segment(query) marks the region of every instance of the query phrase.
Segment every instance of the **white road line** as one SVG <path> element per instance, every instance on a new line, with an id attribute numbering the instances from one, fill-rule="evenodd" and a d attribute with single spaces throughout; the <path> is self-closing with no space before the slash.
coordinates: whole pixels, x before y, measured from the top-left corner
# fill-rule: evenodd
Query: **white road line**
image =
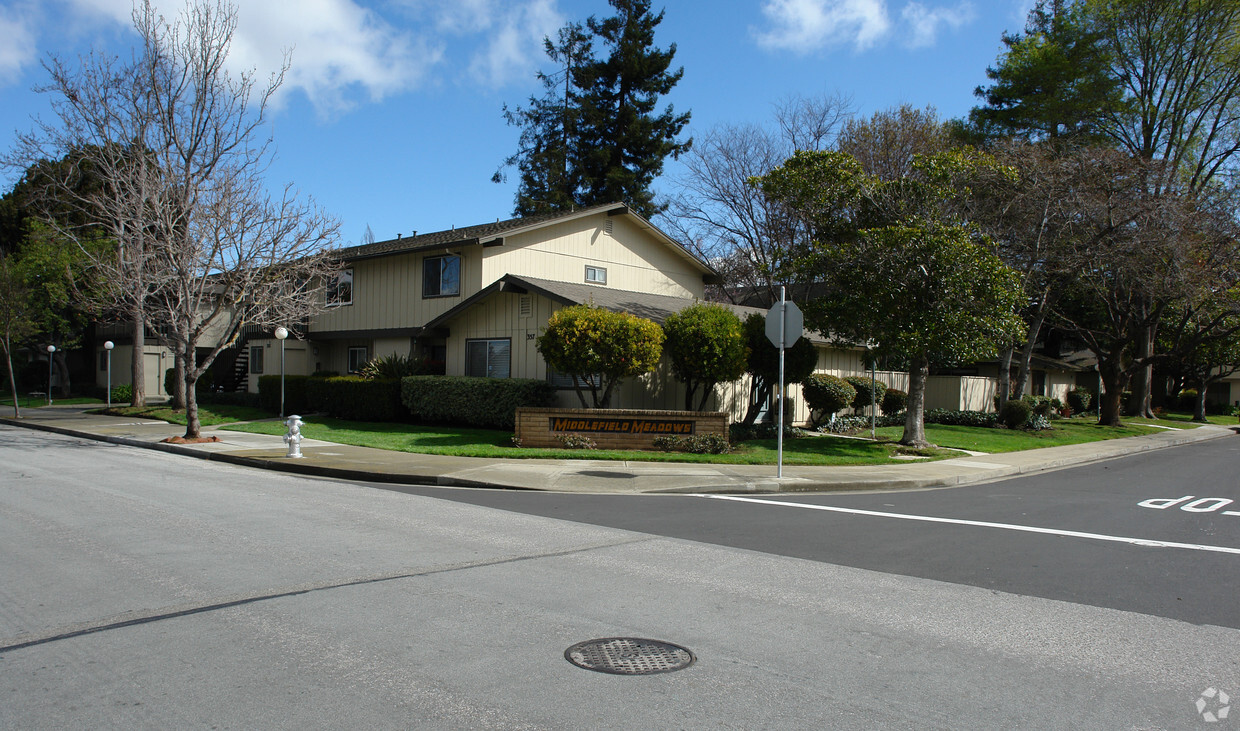
<path id="1" fill-rule="evenodd" d="M 1119 536 L 1000 523 L 904 514 L 753 498 L 727 495 L 705 494 L 691 494 L 695 497 L 770 505 L 860 515 L 926 522 L 984 527 L 1122 543 L 1144 547 L 1175 548 L 1240 555 L 1240 548 L 1227 547 L 1132 538 Z"/>

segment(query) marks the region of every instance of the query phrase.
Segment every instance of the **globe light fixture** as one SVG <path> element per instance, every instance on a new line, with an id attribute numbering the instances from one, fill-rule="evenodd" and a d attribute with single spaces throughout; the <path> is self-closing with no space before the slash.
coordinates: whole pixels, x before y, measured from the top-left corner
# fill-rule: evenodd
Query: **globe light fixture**
<path id="1" fill-rule="evenodd" d="M 103 345 L 107 355 L 107 391 L 106 398 L 107 408 L 111 409 L 111 353 L 115 346 L 115 344 L 111 341 L 106 341 Z"/>
<path id="2" fill-rule="evenodd" d="M 274 334 L 276 339 L 280 341 L 280 359 L 281 381 L 280 418 L 283 420 L 285 413 L 285 341 L 289 334 L 287 328 L 280 326 L 275 329 Z"/>

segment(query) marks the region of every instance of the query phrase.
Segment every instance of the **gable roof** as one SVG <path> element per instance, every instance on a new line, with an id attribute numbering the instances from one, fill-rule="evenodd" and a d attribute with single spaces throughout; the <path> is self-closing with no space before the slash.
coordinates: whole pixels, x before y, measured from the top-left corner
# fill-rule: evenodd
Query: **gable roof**
<path id="1" fill-rule="evenodd" d="M 419 234 L 340 249 L 336 254 L 344 263 L 385 256 L 471 245 L 502 246 L 505 238 L 557 224 L 604 213 L 609 216 L 628 215 L 641 227 L 646 229 L 652 236 L 700 269 L 706 277 L 717 280 L 718 276 L 713 269 L 685 247 L 624 204 L 614 203 L 584 208 L 572 211 L 543 214 L 486 223 L 424 234 Z"/>
<path id="2" fill-rule="evenodd" d="M 425 330 L 441 327 L 478 302 L 500 292 L 510 292 L 520 294 L 536 294 L 566 306 L 592 304 L 608 310 L 633 314 L 663 324 L 667 317 L 704 300 L 682 297 L 621 290 L 589 284 L 562 282 L 510 274 L 506 275 L 427 323 Z M 732 311 L 743 320 L 750 314 L 765 315 L 766 309 L 723 303 L 707 303 L 721 306 Z M 814 342 L 827 342 L 820 335 L 805 330 L 802 335 Z"/>

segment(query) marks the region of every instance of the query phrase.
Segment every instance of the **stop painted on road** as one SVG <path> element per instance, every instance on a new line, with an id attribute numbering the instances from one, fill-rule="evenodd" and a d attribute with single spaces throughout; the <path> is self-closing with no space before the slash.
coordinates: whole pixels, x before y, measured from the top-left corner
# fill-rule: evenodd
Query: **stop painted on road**
<path id="1" fill-rule="evenodd" d="M 1219 511 L 1223 508 L 1233 504 L 1234 500 L 1226 498 L 1204 497 L 1198 498 L 1192 494 L 1178 498 L 1160 498 L 1148 499 L 1137 504 L 1142 507 L 1163 510 L 1177 506 L 1184 511 L 1198 513 L 1209 513 Z M 1230 510 L 1224 510 L 1222 515 L 1240 516 L 1240 511 Z"/>

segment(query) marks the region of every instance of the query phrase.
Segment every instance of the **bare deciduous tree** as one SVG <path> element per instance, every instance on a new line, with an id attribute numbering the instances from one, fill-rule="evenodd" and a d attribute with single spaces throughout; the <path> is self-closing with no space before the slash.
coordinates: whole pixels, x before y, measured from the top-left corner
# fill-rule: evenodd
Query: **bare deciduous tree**
<path id="1" fill-rule="evenodd" d="M 670 231 L 691 246 L 721 274 L 724 284 L 715 294 L 715 298 L 734 301 L 755 292 L 768 301 L 775 301 L 780 283 L 793 285 L 789 298 L 804 301 L 805 288 L 789 278 L 794 275 L 788 265 L 798 246 L 806 244 L 806 232 L 776 202 L 768 200 L 750 181 L 780 166 L 796 149 L 821 150 L 834 143 L 835 133 L 851 112 L 851 100 L 838 95 L 810 98 L 793 98 L 780 103 L 775 112 L 776 131 L 754 125 L 728 125 L 717 127 L 696 138 L 693 146 L 681 159 L 686 171 L 675 180 L 676 190 L 663 217 Z"/>
<path id="2" fill-rule="evenodd" d="M 223 349 L 234 344 L 245 326 L 267 328 L 299 324 L 325 304 L 321 286 L 335 268 L 326 247 L 336 240 L 338 224 L 309 204 L 298 203 L 290 186 L 274 196 L 266 191 L 263 175 L 270 160 L 271 139 L 265 128 L 267 104 L 282 82 L 285 67 L 259 88 L 251 72 L 234 77 L 224 68 L 236 25 L 236 9 L 215 0 L 199 0 L 172 23 L 157 14 L 148 1 L 134 11 L 134 25 L 143 43 L 133 62 L 123 65 L 94 56 L 79 70 L 55 60 L 49 65 L 61 128 L 43 124 L 41 137 L 29 136 L 27 151 L 43 151 L 48 145 L 81 151 L 81 164 L 91 166 L 104 182 L 105 193 L 79 200 L 117 239 L 115 255 L 97 261 L 115 284 L 103 296 L 109 303 L 120 303 L 135 321 L 135 361 L 140 360 L 143 323 L 159 333 L 174 353 L 178 370 L 177 400 L 183 399 L 187 414 L 186 439 L 200 437 L 194 385 Z"/>

